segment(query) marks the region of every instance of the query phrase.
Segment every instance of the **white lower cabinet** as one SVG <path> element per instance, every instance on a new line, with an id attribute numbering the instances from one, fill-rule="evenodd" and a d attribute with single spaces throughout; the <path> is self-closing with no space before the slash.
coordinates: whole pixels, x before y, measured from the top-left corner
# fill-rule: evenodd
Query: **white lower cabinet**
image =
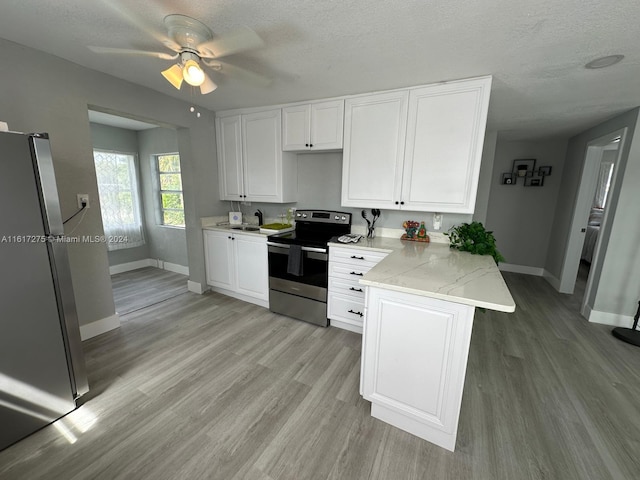
<path id="1" fill-rule="evenodd" d="M 350 247 L 338 247 L 330 246 L 329 251 L 328 295 L 327 300 L 327 315 L 332 326 L 345 329 L 362 334 L 363 322 L 365 311 L 365 287 L 359 284 L 359 279 L 387 255 L 388 253 Z"/>
<path id="2" fill-rule="evenodd" d="M 269 295 L 268 286 L 268 264 L 266 236 L 239 233 L 227 231 L 204 230 L 204 239 L 207 283 L 216 291 L 256 304 L 267 307 Z"/>
<path id="3" fill-rule="evenodd" d="M 367 311 L 363 337 L 361 392 L 364 398 L 372 403 L 371 415 L 399 428 L 451 451 L 455 449 L 456 437 L 475 307 L 456 303 L 368 286 L 366 302 Z"/>

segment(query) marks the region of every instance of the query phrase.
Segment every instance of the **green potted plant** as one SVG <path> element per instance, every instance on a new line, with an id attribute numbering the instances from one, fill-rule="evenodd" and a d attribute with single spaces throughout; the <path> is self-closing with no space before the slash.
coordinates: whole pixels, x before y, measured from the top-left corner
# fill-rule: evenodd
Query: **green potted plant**
<path id="1" fill-rule="evenodd" d="M 469 223 L 464 223 L 457 226 L 453 226 L 446 234 L 450 239 L 450 247 L 475 254 L 484 255 L 491 255 L 497 263 L 505 260 L 496 247 L 496 240 L 491 231 L 487 231 L 481 222 L 475 222 Z"/>

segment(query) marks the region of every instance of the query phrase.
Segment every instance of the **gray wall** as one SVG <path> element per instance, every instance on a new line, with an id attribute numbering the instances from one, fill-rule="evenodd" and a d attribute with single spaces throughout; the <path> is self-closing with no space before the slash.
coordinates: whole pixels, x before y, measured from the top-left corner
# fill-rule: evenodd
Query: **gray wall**
<path id="1" fill-rule="evenodd" d="M 537 268 L 544 268 L 547 252 L 562 175 L 563 164 L 567 146 L 566 141 L 509 142 L 498 139 L 494 161 L 486 224 L 487 229 L 493 231 L 496 238 L 498 249 L 506 259 L 506 263 Z M 544 179 L 544 187 L 524 187 L 521 179 L 515 185 L 501 185 L 502 173 L 512 171 L 513 159 L 536 158 L 536 166 L 552 166 L 552 175 Z"/>
<path id="2" fill-rule="evenodd" d="M 261 209 L 267 218 L 277 217 L 282 213 L 286 213 L 287 208 L 294 207 L 298 209 L 317 208 L 349 212 L 353 214 L 352 225 L 366 227 L 366 222 L 361 216 L 361 209 L 341 207 L 342 153 L 305 153 L 298 155 L 298 202 L 287 204 L 259 203 L 255 202 L 249 206 L 241 204 L 241 209 L 244 215 L 253 215 L 257 208 Z M 432 228 L 432 213 L 424 212 L 382 210 L 381 215 L 375 226 L 380 227 L 401 229 L 403 221 L 408 220 L 424 221 L 428 229 Z M 455 224 L 471 221 L 471 215 L 453 214 L 444 214 L 441 231 L 445 231 Z M 223 202 L 223 212 L 229 211 L 231 202 Z M 371 218 L 370 209 L 368 213 Z"/>
<path id="3" fill-rule="evenodd" d="M 137 132 L 131 130 L 109 126 L 92 123 L 90 124 L 93 147 L 97 149 L 111 150 L 126 153 L 131 153 L 136 155 L 136 164 L 138 173 L 139 187 L 142 192 L 142 187 L 140 171 L 140 162 L 138 156 L 139 150 Z M 145 239 L 145 244 L 141 246 L 116 250 L 108 251 L 108 261 L 110 266 L 141 260 L 149 258 L 149 246 L 146 229 L 144 227 L 144 210 L 143 213 L 143 228 Z"/>
<path id="4" fill-rule="evenodd" d="M 640 249 L 640 222 L 638 218 L 638 206 L 640 202 L 640 126 L 638 119 L 640 109 L 636 108 L 598 125 L 570 139 L 556 212 L 546 269 L 557 278 L 561 278 L 570 226 L 583 168 L 588 143 L 611 132 L 627 127 L 627 138 L 622 150 L 611 197 L 608 201 L 609 218 L 600 231 L 603 238 L 602 248 L 606 252 L 591 265 L 590 275 L 594 277 L 594 287 L 586 303 L 594 310 L 619 315 L 634 316 L 640 292 Z"/>
<path id="5" fill-rule="evenodd" d="M 88 116 L 88 108 L 122 114 L 162 124 L 178 127 L 178 143 L 184 170 L 183 174 L 186 208 L 190 279 L 205 285 L 203 245 L 199 217 L 219 214 L 216 160 L 214 134 L 213 113 L 201 108 L 202 118 L 196 118 L 189 110 L 190 104 L 162 94 L 74 64 L 56 57 L 0 39 L 0 63 L 12 67 L 0 69 L 0 109 L 2 120 L 8 122 L 11 130 L 49 132 L 63 217 L 69 217 L 76 209 L 76 193 L 89 193 L 93 206 L 98 196 L 92 153 L 92 142 Z M 108 266 L 106 245 L 99 243 L 69 243 L 69 255 L 80 324 L 83 325 L 112 316 L 115 312 Z M 101 235 L 103 231 L 99 208 L 90 208 L 74 235 Z M 75 225 L 70 222 L 68 226 L 69 232 Z"/>
<path id="6" fill-rule="evenodd" d="M 156 259 L 188 267 L 187 244 L 185 230 L 180 228 L 167 227 L 160 224 L 158 214 L 159 202 L 154 154 L 171 153 L 178 152 L 178 140 L 176 130 L 167 128 L 158 128 L 139 131 L 137 136 L 139 146 L 141 175 L 143 187 L 143 203 L 145 215 L 145 226 L 149 247 L 149 258 Z"/>

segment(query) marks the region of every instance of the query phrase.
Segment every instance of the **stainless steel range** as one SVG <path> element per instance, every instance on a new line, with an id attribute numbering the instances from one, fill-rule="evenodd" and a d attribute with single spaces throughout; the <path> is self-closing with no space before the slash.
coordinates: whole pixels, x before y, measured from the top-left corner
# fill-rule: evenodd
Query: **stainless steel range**
<path id="1" fill-rule="evenodd" d="M 326 306 L 327 298 L 328 268 L 328 242 L 332 237 L 351 233 L 351 213 L 321 210 L 298 210 L 295 217 L 296 226 L 295 231 L 268 236 L 269 300 L 271 311 L 322 326 L 328 326 Z"/>

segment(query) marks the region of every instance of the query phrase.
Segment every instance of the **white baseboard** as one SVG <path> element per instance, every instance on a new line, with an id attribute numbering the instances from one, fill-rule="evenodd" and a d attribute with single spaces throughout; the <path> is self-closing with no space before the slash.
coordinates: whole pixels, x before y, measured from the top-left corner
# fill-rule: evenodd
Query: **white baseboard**
<path id="1" fill-rule="evenodd" d="M 561 290 L 560 289 L 560 280 L 553 275 L 545 269 L 543 272 L 543 278 L 557 291 Z"/>
<path id="2" fill-rule="evenodd" d="M 187 266 L 183 266 L 181 265 L 168 262 L 163 262 L 161 267 L 165 269 L 165 270 L 184 275 L 188 276 L 189 274 L 189 269 Z"/>
<path id="3" fill-rule="evenodd" d="M 202 294 L 209 290 L 209 287 L 198 282 L 193 282 L 195 281 L 188 280 L 187 284 L 188 288 L 189 291 L 198 294 Z"/>
<path id="4" fill-rule="evenodd" d="M 543 268 L 526 266 L 506 263 L 499 263 L 499 270 L 509 272 L 518 273 L 537 276 L 543 276 L 544 270 Z"/>
<path id="5" fill-rule="evenodd" d="M 631 328 L 634 320 L 633 316 L 592 310 L 586 307 L 585 314 L 589 322 L 614 326 L 619 327 Z"/>
<path id="6" fill-rule="evenodd" d="M 363 332 L 363 327 L 350 324 L 349 323 L 340 321 L 341 320 L 330 319 L 330 327 L 333 327 L 342 329 L 350 331 L 355 333 L 362 334 Z"/>
<path id="7" fill-rule="evenodd" d="M 80 333 L 82 341 L 89 339 L 120 327 L 120 319 L 117 313 L 109 317 L 101 319 L 85 325 L 80 325 Z"/>
<path id="8" fill-rule="evenodd" d="M 157 261 L 150 259 L 144 259 L 140 260 L 111 266 L 109 268 L 110 275 L 112 275 L 151 266 L 157 267 Z"/>
<path id="9" fill-rule="evenodd" d="M 250 303 L 269 309 L 269 301 L 265 300 L 259 299 L 235 292 L 226 289 L 210 286 L 210 290 L 219 293 Z"/>
<path id="10" fill-rule="evenodd" d="M 160 261 L 149 258 L 140 260 L 116 265 L 114 265 L 109 267 L 110 275 L 121 273 L 147 267 L 153 267 L 158 268 L 189 276 L 189 267 L 167 262 Z"/>

